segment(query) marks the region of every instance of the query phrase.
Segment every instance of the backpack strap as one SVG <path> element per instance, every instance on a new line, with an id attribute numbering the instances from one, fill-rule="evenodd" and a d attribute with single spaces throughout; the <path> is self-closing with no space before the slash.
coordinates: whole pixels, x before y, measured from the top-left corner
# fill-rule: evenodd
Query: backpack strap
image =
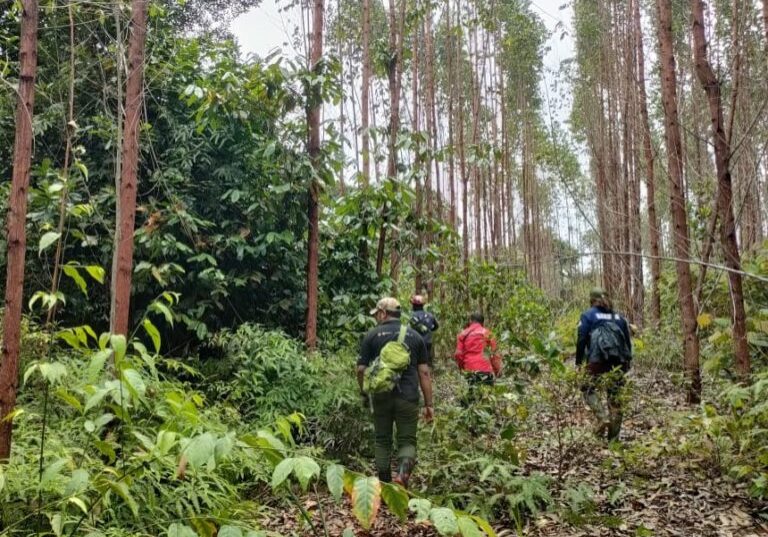
<path id="1" fill-rule="evenodd" d="M 397 341 L 400 344 L 404 344 L 405 338 L 407 333 L 408 327 L 406 324 L 401 324 L 401 325 Z"/>

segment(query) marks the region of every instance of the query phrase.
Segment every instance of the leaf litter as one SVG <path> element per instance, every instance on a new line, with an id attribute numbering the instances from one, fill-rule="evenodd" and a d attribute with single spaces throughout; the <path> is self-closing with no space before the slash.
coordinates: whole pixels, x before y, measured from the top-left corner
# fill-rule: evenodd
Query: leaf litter
<path id="1" fill-rule="evenodd" d="M 758 516 L 767 509 L 750 498 L 745 487 L 731 481 L 694 456 L 682 457 L 672 444 L 682 418 L 698 411 L 685 404 L 682 390 L 675 386 L 668 375 L 658 371 L 641 369 L 631 372 L 632 395 L 627 403 L 620 441 L 609 445 L 593 437 L 591 417 L 577 394 L 570 394 L 558 413 L 546 405 L 536 408 L 526 426 L 520 428 L 517 439 L 525 455 L 521 465 L 522 474 L 542 473 L 552 478 L 552 496 L 558 500 L 548 510 L 528 519 L 520 530 L 509 524 L 493 525 L 499 537 L 522 535 L 534 537 L 643 537 L 647 536 L 694 537 L 768 537 L 768 524 Z M 383 506 L 371 529 L 365 531 L 356 520 L 348 496 L 337 504 L 329 494 L 304 503 L 304 511 L 311 517 L 319 535 L 339 536 L 432 537 L 439 535 L 430 522 L 400 521 Z M 284 536 L 315 535 L 298 509 L 292 506 L 263 520 L 264 528 Z M 580 486 L 592 492 L 586 512 L 570 513 L 564 495 Z"/>

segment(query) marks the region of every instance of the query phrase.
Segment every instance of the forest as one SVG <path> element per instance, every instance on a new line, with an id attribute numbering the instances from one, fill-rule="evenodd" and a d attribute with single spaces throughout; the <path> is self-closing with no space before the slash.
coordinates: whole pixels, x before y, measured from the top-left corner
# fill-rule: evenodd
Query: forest
<path id="1" fill-rule="evenodd" d="M 0 0 L 0 274 L 0 338 L 0 535 L 72 537 L 653 536 L 746 537 L 768 535 L 768 0 L 92 0 Z M 405 345 L 423 394 L 415 439 L 419 454 L 391 480 L 378 469 L 381 397 L 396 398 L 406 374 L 396 375 L 391 394 L 362 394 L 366 332 L 386 328 L 390 313 L 412 327 L 422 301 L 439 324 L 426 344 Z M 291 27 L 285 41 L 263 55 L 244 51 L 232 23 L 246 13 L 263 18 L 267 4 L 275 4 Z M 625 341 L 628 355 L 606 375 L 595 370 L 598 328 L 584 328 L 593 311 Z M 501 368 L 478 378 L 462 359 L 471 314 L 484 335 L 479 357 L 500 359 Z M 621 428 L 605 430 L 590 395 L 604 392 Z"/>

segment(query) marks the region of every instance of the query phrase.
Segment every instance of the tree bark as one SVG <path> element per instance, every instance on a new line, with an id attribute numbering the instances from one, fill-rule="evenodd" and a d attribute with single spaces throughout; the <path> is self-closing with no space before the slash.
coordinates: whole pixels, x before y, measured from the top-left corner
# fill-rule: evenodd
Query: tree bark
<path id="1" fill-rule="evenodd" d="M 396 182 L 397 170 L 397 138 L 400 127 L 400 92 L 402 69 L 402 34 L 399 30 L 398 12 L 395 0 L 389 0 L 389 21 L 390 25 L 389 42 L 390 60 L 388 68 L 388 78 L 390 94 L 390 111 L 388 153 L 387 180 Z M 387 227 L 389 223 L 389 211 L 385 208 L 383 212 L 383 220 L 380 232 L 377 252 L 376 269 L 378 276 L 382 275 L 385 251 Z M 400 0 L 401 4 L 402 18 L 404 18 L 404 0 Z"/>
<path id="2" fill-rule="evenodd" d="M 313 178 L 310 182 L 308 208 L 308 232 L 307 293 L 307 309 L 305 342 L 309 350 L 315 350 L 317 343 L 317 333 L 319 262 L 319 201 L 320 185 L 317 179 Z M 320 146 L 320 119 L 322 104 L 319 88 L 314 84 L 307 97 L 308 152 L 317 176 L 320 172 L 321 161 Z M 309 68 L 313 76 L 319 76 L 322 56 L 323 44 L 324 0 L 314 0 L 312 18 L 312 31 L 310 47 L 310 63 Z"/>
<path id="3" fill-rule="evenodd" d="M 120 220 L 117 224 L 116 243 L 116 267 L 112 270 L 115 276 L 114 291 L 114 317 L 112 325 L 112 333 L 127 335 L 129 327 L 130 300 L 133 265 L 134 235 L 139 155 L 139 133 L 143 94 L 143 67 L 146 36 L 147 0 L 133 0 L 132 7 L 131 33 L 128 56 L 129 60 L 125 100 L 125 118 L 122 151 L 122 164 L 119 196 L 120 200 Z"/>
<path id="4" fill-rule="evenodd" d="M 5 296 L 5 307 L 3 319 L 3 336 L 0 367 L 0 462 L 8 460 L 11 452 L 12 430 L 13 422 L 9 415 L 15 409 L 18 380 L 18 368 L 20 348 L 26 242 L 26 214 L 34 134 L 32 127 L 37 66 L 38 5 L 36 0 L 23 0 L 22 7 L 19 56 L 20 74 L 18 86 L 12 179 L 7 224 L 7 258 Z"/>
<path id="5" fill-rule="evenodd" d="M 716 76 L 708 59 L 707 44 L 704 28 L 703 0 L 691 0 L 693 27 L 695 69 L 700 82 L 707 96 L 709 106 L 716 167 L 718 178 L 717 210 L 720 215 L 720 235 L 726 266 L 731 269 L 728 273 L 730 291 L 733 328 L 733 340 L 737 371 L 742 380 L 750 375 L 750 361 L 746 329 L 746 317 L 742 285 L 740 253 L 737 242 L 733 203 L 732 181 L 730 167 L 730 140 L 726 138 L 720 83 Z"/>
<path id="6" fill-rule="evenodd" d="M 363 167 L 362 178 L 362 186 L 367 187 L 370 183 L 370 158 L 369 109 L 371 69 L 370 44 L 370 26 L 371 28 L 370 0 L 363 0 L 362 44 L 363 63 L 361 97 L 362 157 Z"/>
<path id="7" fill-rule="evenodd" d="M 643 153 L 645 165 L 645 174 L 649 235 L 649 242 L 651 257 L 650 265 L 651 273 L 651 319 L 655 327 L 659 325 L 661 318 L 661 307 L 659 283 L 661 276 L 661 264 L 660 260 L 661 242 L 660 225 L 656 207 L 655 178 L 654 162 L 655 158 L 653 150 L 647 102 L 647 97 L 645 77 L 645 62 L 643 36 L 640 13 L 639 0 L 634 0 L 634 23 L 636 38 L 637 65 L 640 115 L 642 134 Z"/>
<path id="8" fill-rule="evenodd" d="M 660 49 L 660 55 L 662 98 L 670 180 L 670 199 L 673 224 L 673 241 L 677 258 L 676 269 L 678 280 L 678 292 L 684 341 L 684 365 L 688 383 L 687 400 L 689 404 L 698 404 L 701 399 L 701 378 L 699 364 L 699 346 L 696 316 L 693 300 L 690 267 L 688 260 L 690 246 L 683 180 L 683 159 L 677 101 L 677 84 L 676 65 L 673 48 L 672 21 L 670 0 L 657 0 L 658 14 L 658 34 Z"/>

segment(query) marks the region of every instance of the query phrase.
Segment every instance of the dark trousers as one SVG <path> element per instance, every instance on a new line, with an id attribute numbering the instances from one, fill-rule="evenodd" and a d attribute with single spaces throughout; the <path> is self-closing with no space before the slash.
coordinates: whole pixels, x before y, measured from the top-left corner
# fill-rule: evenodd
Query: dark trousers
<path id="1" fill-rule="evenodd" d="M 465 395 L 461 398 L 460 403 L 462 407 L 466 408 L 480 399 L 483 390 L 495 384 L 495 378 L 493 374 L 484 372 L 472 371 L 465 371 L 464 374 L 468 384 L 468 389 Z"/>
<path id="2" fill-rule="evenodd" d="M 391 459 L 393 447 L 393 435 L 396 440 L 398 462 L 402 463 L 404 459 L 416 459 L 417 430 L 419 411 L 418 402 L 407 401 L 396 395 L 387 394 L 373 396 L 373 413 L 375 436 L 375 459 L 379 478 L 383 481 L 391 481 Z"/>
<path id="3" fill-rule="evenodd" d="M 607 363 L 588 363 L 587 368 L 587 378 L 581 388 L 586 403 L 593 411 L 598 422 L 598 432 L 606 431 L 609 439 L 617 438 L 619 434 L 623 417 L 621 396 L 623 387 L 625 383 L 625 374 L 628 369 L 627 365 L 618 365 Z M 604 388 L 606 393 L 607 405 L 607 412 L 603 404 L 601 392 Z"/>

